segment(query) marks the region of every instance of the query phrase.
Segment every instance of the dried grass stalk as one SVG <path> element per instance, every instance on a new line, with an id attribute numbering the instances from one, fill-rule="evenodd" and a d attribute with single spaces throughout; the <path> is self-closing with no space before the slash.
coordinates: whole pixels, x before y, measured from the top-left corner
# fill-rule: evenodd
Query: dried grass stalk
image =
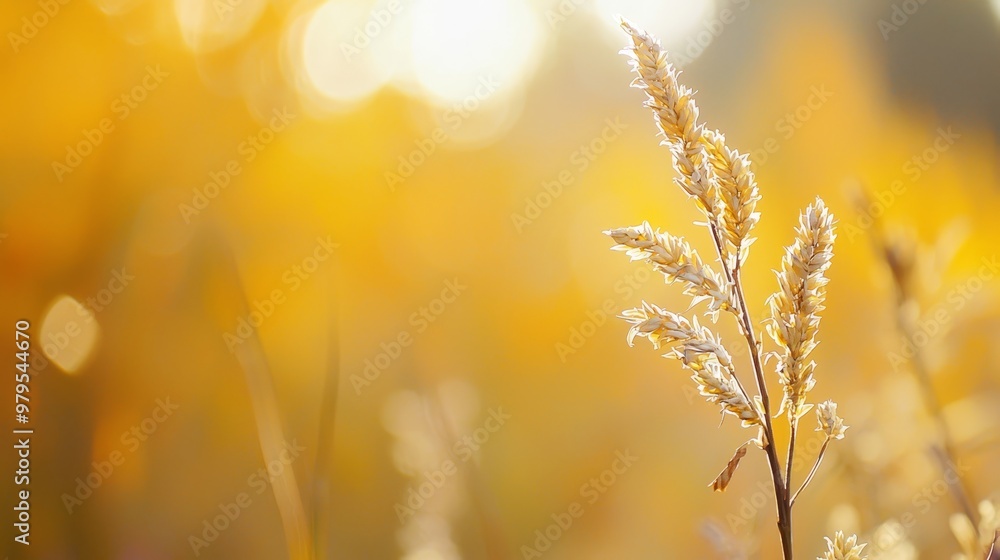
<path id="1" fill-rule="evenodd" d="M 703 130 L 702 139 L 718 185 L 717 193 L 721 201 L 721 230 L 728 245 L 727 252 L 731 259 L 730 266 L 734 269 L 739 269 L 748 257 L 749 248 L 755 239 L 750 236 L 751 231 L 758 221 L 760 216 L 756 209 L 756 203 L 761 199 L 748 156 L 728 147 L 723 134 L 706 128 Z"/>
<path id="2" fill-rule="evenodd" d="M 817 334 L 820 322 L 820 313 L 824 308 L 827 280 L 826 273 L 832 259 L 835 236 L 832 216 L 821 199 L 801 213 L 794 243 L 787 248 L 777 276 L 779 289 L 768 301 L 771 315 L 766 331 L 783 349 L 778 366 L 778 373 L 784 392 L 783 407 L 794 420 L 802 417 L 810 408 L 804 404 L 808 393 L 814 385 L 813 373 L 817 364 L 808 358 L 817 345 Z"/>
<path id="3" fill-rule="evenodd" d="M 714 318 L 719 310 L 735 310 L 735 303 L 730 286 L 726 280 L 703 262 L 700 256 L 684 239 L 653 230 L 647 221 L 638 226 L 615 229 L 603 232 L 613 239 L 616 244 L 612 249 L 625 251 L 632 260 L 648 260 L 654 269 L 664 274 L 668 282 L 680 282 L 685 285 L 685 293 L 694 297 L 693 305 L 707 299 Z"/>
<path id="4" fill-rule="evenodd" d="M 614 241 L 614 249 L 624 251 L 634 260 L 647 260 L 671 282 L 680 282 L 696 302 L 709 301 L 708 315 L 714 322 L 722 309 L 733 312 L 750 354 L 757 394 L 751 396 L 742 385 L 729 353 L 713 330 L 685 317 L 644 302 L 643 307 L 626 311 L 621 316 L 631 324 L 627 342 L 632 345 L 636 336 L 649 339 L 656 349 L 668 344 L 672 349 L 665 356 L 679 359 L 691 371 L 701 394 L 725 412 L 740 418 L 743 427 L 757 427 L 760 433 L 754 443 L 765 451 L 774 486 L 783 559 L 792 560 L 792 506 L 797 495 L 803 491 L 817 471 L 830 441 L 843 438 L 845 428 L 832 401 L 824 402 L 817 411 L 826 440 L 807 479 L 793 496 L 790 486 L 796 426 L 800 417 L 810 409 L 805 397 L 814 384 L 815 363 L 808 358 L 817 343 L 816 336 L 825 298 L 826 274 L 832 257 L 833 219 L 820 199 L 803 212 L 794 243 L 787 249 L 778 277 L 780 291 L 769 299 L 771 315 L 768 331 L 780 346 L 778 371 L 784 392 L 783 406 L 788 408 L 791 431 L 784 477 L 774 439 L 768 393 L 763 370 L 763 349 L 757 341 L 740 278 L 740 268 L 746 261 L 753 239 L 750 235 L 760 217 L 755 208 L 760 196 L 748 157 L 727 146 L 724 135 L 701 124 L 692 90 L 678 82 L 679 72 L 668 61 L 666 53 L 655 39 L 623 19 L 621 23 L 632 44 L 624 50 L 636 75 L 632 85 L 643 90 L 665 144 L 670 148 L 680 187 L 695 201 L 706 217 L 723 274 L 714 272 L 683 239 L 653 230 L 649 224 L 605 231 Z M 861 548 L 838 533 L 836 541 L 830 541 L 832 558 L 859 560 Z M 711 485 L 716 490 L 725 490 L 747 451 L 744 443 Z"/>
<path id="5" fill-rule="evenodd" d="M 695 199 L 700 207 L 713 221 L 718 211 L 718 203 L 702 139 L 703 126 L 698 122 L 699 110 L 693 98 L 693 91 L 678 82 L 679 72 L 667 59 L 667 54 L 658 41 L 624 20 L 619 23 L 632 39 L 632 45 L 622 51 L 629 59 L 633 70 L 637 75 L 631 85 L 644 91 L 647 97 L 645 105 L 653 111 L 656 124 L 664 138 L 662 144 L 668 147 L 673 155 L 674 165 L 680 176 L 677 183 L 687 194 Z"/>

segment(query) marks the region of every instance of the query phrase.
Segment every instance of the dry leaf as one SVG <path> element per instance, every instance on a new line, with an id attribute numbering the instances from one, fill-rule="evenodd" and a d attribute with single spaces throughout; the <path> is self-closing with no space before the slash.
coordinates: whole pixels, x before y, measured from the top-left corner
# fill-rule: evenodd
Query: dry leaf
<path id="1" fill-rule="evenodd" d="M 738 467 L 741 460 L 746 454 L 747 442 L 737 449 L 733 457 L 731 458 L 726 467 L 718 476 L 711 485 L 714 491 L 721 492 L 725 491 L 729 484 L 733 475 Z"/>

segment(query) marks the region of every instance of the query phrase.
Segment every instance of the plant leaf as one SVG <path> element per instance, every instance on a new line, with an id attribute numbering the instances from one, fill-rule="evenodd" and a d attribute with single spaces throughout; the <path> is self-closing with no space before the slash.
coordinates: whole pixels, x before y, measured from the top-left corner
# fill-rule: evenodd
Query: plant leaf
<path id="1" fill-rule="evenodd" d="M 720 492 L 724 492 L 728 486 L 741 460 L 746 454 L 747 443 L 743 443 L 736 451 L 734 455 L 729 461 L 726 467 L 718 476 L 711 485 L 714 491 Z"/>

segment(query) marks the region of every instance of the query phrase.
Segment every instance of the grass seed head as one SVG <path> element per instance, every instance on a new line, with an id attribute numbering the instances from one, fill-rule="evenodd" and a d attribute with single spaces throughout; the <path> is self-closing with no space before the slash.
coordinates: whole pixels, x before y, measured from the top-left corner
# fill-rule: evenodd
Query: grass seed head
<path id="1" fill-rule="evenodd" d="M 770 316 L 766 331 L 782 348 L 777 370 L 784 392 L 783 405 L 791 417 L 799 418 L 808 410 L 805 406 L 806 395 L 814 385 L 813 373 L 816 365 L 809 357 L 817 345 L 817 335 L 826 295 L 827 271 L 831 262 L 835 237 L 833 216 L 820 198 L 807 208 L 801 213 L 794 242 L 787 248 L 777 275 L 779 290 L 769 298 Z"/>
<path id="2" fill-rule="evenodd" d="M 685 285 L 685 293 L 694 297 L 694 304 L 707 299 L 713 317 L 720 310 L 735 310 L 735 304 L 730 286 L 723 277 L 705 264 L 697 253 L 684 239 L 653 230 L 647 221 L 639 226 L 616 229 L 603 232 L 613 239 L 616 244 L 612 249 L 626 251 L 631 260 L 646 260 L 671 283 L 680 282 Z"/>
<path id="3" fill-rule="evenodd" d="M 846 537 L 843 532 L 837 531 L 835 535 L 834 539 L 826 538 L 828 549 L 825 555 L 816 560 L 866 560 L 868 557 L 862 554 L 866 544 L 857 545 L 857 535 Z"/>

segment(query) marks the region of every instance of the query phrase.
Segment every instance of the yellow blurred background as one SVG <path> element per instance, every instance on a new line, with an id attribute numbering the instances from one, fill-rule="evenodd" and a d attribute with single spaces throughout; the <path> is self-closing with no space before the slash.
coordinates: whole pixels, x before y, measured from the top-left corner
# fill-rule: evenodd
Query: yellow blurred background
<path id="1" fill-rule="evenodd" d="M 14 485 L 0 485 L 8 557 L 53 559 L 294 558 L 382 559 L 776 558 L 774 505 L 762 452 L 752 449 L 726 494 L 706 487 L 748 435 L 696 395 L 687 374 L 644 344 L 626 346 L 627 325 L 613 316 L 646 300 L 682 312 L 689 300 L 642 265 L 611 251 L 602 230 L 649 221 L 712 253 L 696 209 L 672 183 L 671 163 L 619 51 L 628 41 L 612 20 L 619 12 L 660 37 L 698 96 L 703 118 L 753 159 L 763 199 L 757 237 L 744 276 L 753 315 L 760 319 L 800 208 L 822 195 L 840 222 L 819 349 L 815 399 L 836 399 L 849 429 L 796 507 L 796 555 L 813 559 L 836 528 L 868 537 L 894 518 L 904 526 L 905 546 L 884 545 L 879 558 L 949 558 L 960 550 L 947 521 L 958 505 L 940 489 L 941 472 L 930 448 L 935 432 L 896 327 L 892 278 L 871 247 L 872 219 L 856 211 L 847 185 L 863 183 L 875 201 L 870 211 L 891 227 L 910 228 L 931 258 L 917 316 L 928 318 L 924 355 L 961 459 L 957 466 L 977 499 L 1000 498 L 999 281 L 991 266 L 999 257 L 1000 3 L 891 0 L 811 3 L 749 0 L 11 0 L 0 5 L 0 124 L 0 262 L 4 302 L 0 325 L 32 324 L 32 545 L 14 543 Z M 734 350 L 741 338 L 725 317 L 718 328 Z M 799 446 L 813 454 L 819 437 L 808 423 Z M 0 468 L 13 474 L 18 458 L 8 450 Z M 801 481 L 813 457 L 806 454 L 795 476 Z M 4 377 L 3 392 L 14 395 L 14 377 Z"/>

